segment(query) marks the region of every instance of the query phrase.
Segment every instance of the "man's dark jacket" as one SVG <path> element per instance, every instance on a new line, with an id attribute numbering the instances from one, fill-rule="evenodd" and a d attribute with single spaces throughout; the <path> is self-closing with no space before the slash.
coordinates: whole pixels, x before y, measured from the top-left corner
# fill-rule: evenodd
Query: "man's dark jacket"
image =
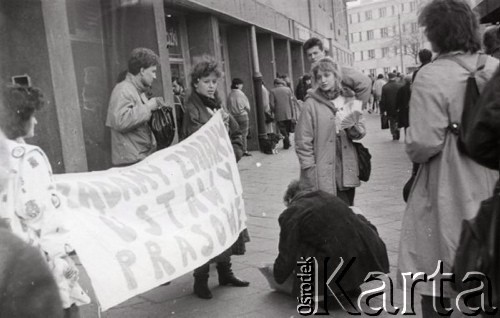
<path id="1" fill-rule="evenodd" d="M 379 236 L 375 227 L 364 217 L 353 212 L 342 200 L 331 194 L 321 191 L 315 191 L 299 195 L 294 199 L 287 209 L 279 216 L 280 229 L 279 254 L 274 264 L 274 277 L 277 283 L 283 283 L 294 271 L 298 269 L 297 262 L 301 257 L 317 257 L 319 262 L 320 284 L 323 284 L 323 259 L 330 257 L 327 270 L 328 276 L 332 273 L 339 263 L 341 256 L 346 264 L 352 259 L 356 258 L 340 284 L 344 290 L 349 291 L 355 290 L 361 284 L 368 273 L 374 271 L 389 273 L 389 262 L 385 245 Z M 297 292 L 298 280 L 295 281 L 295 293 Z M 335 293 L 337 286 L 331 286 Z"/>
<path id="2" fill-rule="evenodd" d="M 380 103 L 380 112 L 387 112 L 388 117 L 396 117 L 396 119 L 398 115 L 397 110 L 397 95 L 398 91 L 402 86 L 401 84 L 392 80 L 385 84 L 382 89 L 382 93 Z"/>

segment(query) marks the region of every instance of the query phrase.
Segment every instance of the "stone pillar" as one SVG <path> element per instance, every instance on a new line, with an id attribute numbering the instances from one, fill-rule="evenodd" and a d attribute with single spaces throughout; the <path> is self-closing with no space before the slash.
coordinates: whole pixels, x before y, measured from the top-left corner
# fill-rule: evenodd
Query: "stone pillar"
<path id="1" fill-rule="evenodd" d="M 66 172 L 79 172 L 88 171 L 82 123 L 74 65 L 69 33 L 69 29 L 67 17 L 66 0 L 55 0 L 53 1 L 41 1 L 42 12 L 45 28 L 54 93 L 55 105 L 57 114 L 61 140 L 63 159 Z"/>
<path id="2" fill-rule="evenodd" d="M 229 67 L 232 78 L 240 78 L 244 81 L 243 91 L 248 98 L 251 106 L 251 110 L 249 116 L 249 133 L 250 139 L 247 140 L 247 144 L 248 150 L 259 150 L 258 133 L 258 107 L 257 103 L 259 100 L 256 96 L 255 92 L 256 90 L 253 83 L 255 74 L 254 75 L 252 64 L 252 57 L 253 51 L 251 36 L 251 28 L 244 26 L 237 26 L 233 25 L 226 30 Z"/>
<path id="3" fill-rule="evenodd" d="M 262 75 L 260 71 L 260 65 L 258 51 L 257 38 L 255 26 L 251 26 L 251 34 L 252 60 L 253 69 L 254 77 L 254 86 L 256 102 L 257 114 L 257 120 L 259 136 L 259 146 L 262 140 L 267 139 L 266 127 L 264 109 L 264 105 L 262 97 Z"/>
<path id="4" fill-rule="evenodd" d="M 257 44 L 259 56 L 259 62 L 260 70 L 262 73 L 262 79 L 269 90 L 273 87 L 273 82 L 276 75 L 276 68 L 274 50 L 273 40 L 273 36 L 269 34 L 257 34 Z"/>

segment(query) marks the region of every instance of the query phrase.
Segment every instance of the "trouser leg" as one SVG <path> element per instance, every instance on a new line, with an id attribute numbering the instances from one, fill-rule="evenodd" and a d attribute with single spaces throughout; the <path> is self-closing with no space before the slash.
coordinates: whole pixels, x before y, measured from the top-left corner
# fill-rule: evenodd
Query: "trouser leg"
<path id="1" fill-rule="evenodd" d="M 284 144 L 284 149 L 288 149 L 290 146 L 289 133 L 289 129 L 287 123 L 287 121 L 279 121 L 278 124 L 280 132 L 284 137 L 283 146 Z"/>
<path id="2" fill-rule="evenodd" d="M 242 134 L 243 150 L 246 154 L 247 150 L 247 140 L 249 128 L 249 120 L 247 115 L 239 117 L 235 117 L 235 118 L 238 123 L 240 130 Z"/>
<path id="3" fill-rule="evenodd" d="M 390 130 L 394 140 L 399 140 L 399 131 L 397 119 L 396 117 L 391 116 L 387 119 L 389 119 L 389 122 Z"/>
<path id="4" fill-rule="evenodd" d="M 350 206 L 353 206 L 354 204 L 355 190 L 354 186 L 353 188 L 349 188 L 345 190 L 337 190 L 337 197 L 344 201 L 344 202 Z"/>

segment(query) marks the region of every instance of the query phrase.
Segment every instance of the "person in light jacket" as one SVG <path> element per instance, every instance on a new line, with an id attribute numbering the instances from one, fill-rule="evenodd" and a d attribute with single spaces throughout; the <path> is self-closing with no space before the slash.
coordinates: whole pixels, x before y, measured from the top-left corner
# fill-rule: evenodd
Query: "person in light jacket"
<path id="1" fill-rule="evenodd" d="M 243 156 L 251 156 L 247 149 L 247 139 L 249 128 L 249 122 L 250 104 L 248 99 L 244 92 L 242 91 L 243 87 L 243 81 L 238 78 L 233 78 L 231 86 L 231 91 L 228 96 L 226 105 L 229 112 L 234 118 L 238 123 L 240 130 L 242 134 L 243 146 Z"/>
<path id="2" fill-rule="evenodd" d="M 34 137 L 36 122 L 35 111 L 41 108 L 44 103 L 42 92 L 37 88 L 15 85 L 4 88 L 4 95 L 6 103 L 4 116 L 0 117 L 0 124 L 8 139 L 5 144 L 10 168 L 8 185 L 0 192 L 0 221 L 11 232 L 37 250 L 49 267 L 56 283 L 62 307 L 60 311 L 67 317 L 79 317 L 79 306 L 90 303 L 90 299 L 80 286 L 78 282 L 78 270 L 74 262 L 68 253 L 73 249 L 69 247 L 70 239 L 70 228 L 68 215 L 64 209 L 64 202 L 54 185 L 51 165 L 43 150 L 36 146 L 27 144 L 25 139 Z M 4 297 L 0 292 L 0 304 Z M 4 260 L 0 256 L 0 263 Z M 51 288 L 49 283 L 46 288 Z M 44 288 L 43 285 L 36 288 Z"/>
<path id="3" fill-rule="evenodd" d="M 275 121 L 280 132 L 284 137 L 283 145 L 284 149 L 288 149 L 291 145 L 289 135 L 292 131 L 292 120 L 296 119 L 295 115 L 294 108 L 292 101 L 293 94 L 290 88 L 286 86 L 286 83 L 283 79 L 277 78 L 274 81 L 274 88 L 270 90 L 269 101 L 271 110 L 274 114 Z"/>
<path id="4" fill-rule="evenodd" d="M 480 44 L 477 19 L 466 0 L 433 0 L 424 7 L 419 17 L 419 22 L 424 28 L 433 50 L 439 55 L 433 62 L 420 69 L 413 85 L 410 103 L 410 123 L 406 138 L 406 151 L 411 161 L 421 164 L 410 192 L 402 225 L 398 267 L 400 273 L 413 272 L 435 273 L 440 261 L 445 273 L 451 272 L 460 237 L 462 221 L 476 216 L 481 201 L 491 196 L 498 176 L 497 172 L 481 166 L 459 151 L 457 145 L 457 136 L 448 125 L 453 122 L 460 122 L 463 109 L 467 79 L 471 73 L 453 59 L 459 59 L 475 71 L 479 56 Z M 432 282 L 415 284 L 415 291 L 422 296 L 422 317 L 440 317 L 433 307 L 433 297 L 438 297 L 433 290 Z M 484 69 L 476 73 L 476 80 L 481 91 L 498 66 L 498 60 L 487 56 Z M 451 302 L 457 295 L 450 284 L 443 284 L 442 295 L 445 299 L 444 306 L 449 308 Z M 440 312 L 444 312 L 445 308 L 436 308 Z M 400 287 L 403 280 L 399 279 Z"/>
<path id="5" fill-rule="evenodd" d="M 136 48 L 132 52 L 128 62 L 128 71 L 124 80 L 119 82 L 114 88 L 111 94 L 106 122 L 106 126 L 111 128 L 112 165 L 117 166 L 127 166 L 141 161 L 156 150 L 156 142 L 148 123 L 152 115 L 152 111 L 157 109 L 161 106 L 161 102 L 156 98 L 147 99 L 144 94 L 152 84 L 156 78 L 156 74 L 158 62 L 158 56 L 151 50 L 144 48 Z"/>
<path id="6" fill-rule="evenodd" d="M 351 140 L 361 139 L 366 133 L 364 122 L 362 118 L 349 128 L 341 129 L 338 120 L 337 111 L 341 108 L 350 106 L 350 100 L 344 96 L 341 80 L 342 76 L 339 65 L 330 58 L 326 57 L 319 60 L 312 68 L 313 78 L 317 88 L 309 93 L 303 105 L 301 114 L 297 124 L 295 138 L 296 151 L 301 168 L 300 177 L 306 188 L 324 191 L 338 196 L 348 204 L 353 205 L 355 190 L 360 184 L 359 176 L 359 165 L 356 150 Z"/>

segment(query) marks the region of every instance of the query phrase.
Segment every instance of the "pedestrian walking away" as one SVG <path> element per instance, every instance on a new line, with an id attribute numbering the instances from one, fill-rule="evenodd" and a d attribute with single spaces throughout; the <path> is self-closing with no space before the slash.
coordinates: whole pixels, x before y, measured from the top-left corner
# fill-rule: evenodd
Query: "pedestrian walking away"
<path id="1" fill-rule="evenodd" d="M 373 108 L 374 112 L 379 112 L 379 105 L 382 94 L 382 87 L 387 83 L 385 80 L 383 75 L 379 74 L 373 85 L 372 89 L 374 101 L 373 102 Z"/>
<path id="2" fill-rule="evenodd" d="M 283 143 L 283 148 L 288 149 L 291 145 L 289 136 L 292 131 L 292 120 L 296 119 L 294 111 L 293 101 L 292 103 L 293 94 L 291 90 L 287 87 L 285 82 L 281 79 L 277 78 L 274 81 L 274 88 L 270 90 L 269 101 L 271 109 L 274 115 L 275 120 L 277 124 L 279 131 L 284 138 Z"/>
<path id="3" fill-rule="evenodd" d="M 382 93 L 380 103 L 380 112 L 388 117 L 390 130 L 393 140 L 400 140 L 400 133 L 398 125 L 398 121 L 399 117 L 398 115 L 397 96 L 398 92 L 401 87 L 401 83 L 396 81 L 396 74 L 392 73 L 389 73 L 389 82 L 382 87 Z"/>

